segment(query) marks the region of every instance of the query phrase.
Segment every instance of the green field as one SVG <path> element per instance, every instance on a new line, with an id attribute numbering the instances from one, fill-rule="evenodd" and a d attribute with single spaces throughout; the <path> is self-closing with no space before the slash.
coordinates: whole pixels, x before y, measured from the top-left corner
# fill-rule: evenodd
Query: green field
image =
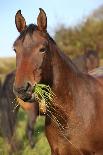
<path id="1" fill-rule="evenodd" d="M 35 146 L 32 150 L 29 144 L 29 142 L 25 134 L 25 129 L 27 121 L 27 116 L 22 109 L 21 111 L 20 109 L 18 116 L 18 121 L 16 129 L 16 136 L 15 136 L 17 141 L 20 143 L 20 149 L 16 150 L 18 151 L 13 154 L 14 155 L 50 155 L 50 150 L 47 140 L 45 136 L 44 126 L 45 122 L 45 118 L 42 116 L 38 116 L 38 118 L 36 122 L 35 129 L 35 136 L 34 134 L 35 142 Z M 5 143 L 3 138 L 1 136 L 0 139 L 0 155 L 8 155 L 8 150 L 9 148 L 7 144 Z"/>

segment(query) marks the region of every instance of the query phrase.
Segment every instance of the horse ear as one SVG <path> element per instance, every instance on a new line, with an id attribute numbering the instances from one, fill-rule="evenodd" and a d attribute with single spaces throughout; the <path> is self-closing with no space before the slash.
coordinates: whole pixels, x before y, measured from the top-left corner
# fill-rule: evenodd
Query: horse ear
<path id="1" fill-rule="evenodd" d="M 45 11 L 41 8 L 39 8 L 40 12 L 37 19 L 37 24 L 38 30 L 42 31 L 46 31 L 47 27 L 47 19 Z"/>
<path id="2" fill-rule="evenodd" d="M 21 32 L 26 28 L 26 22 L 24 17 L 22 16 L 21 11 L 20 9 L 19 12 L 18 10 L 15 16 L 15 23 L 18 31 Z"/>

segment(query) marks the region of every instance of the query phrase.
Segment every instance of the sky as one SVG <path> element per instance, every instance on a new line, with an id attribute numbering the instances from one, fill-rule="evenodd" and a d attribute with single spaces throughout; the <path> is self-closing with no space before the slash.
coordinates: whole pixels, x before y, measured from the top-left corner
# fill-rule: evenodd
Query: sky
<path id="1" fill-rule="evenodd" d="M 21 11 L 26 20 L 27 25 L 31 23 L 35 23 L 35 25 L 37 21 L 36 20 L 39 13 L 39 8 L 43 8 L 45 11 L 47 15 L 48 23 L 48 30 L 49 34 L 53 35 L 56 29 L 58 29 L 61 24 L 63 24 L 66 26 L 72 26 L 77 24 L 83 20 L 90 14 L 92 13 L 92 11 L 99 7 L 99 6 L 103 4 L 103 0 L 0 0 L 0 57 L 15 56 L 15 54 L 13 51 L 12 47 L 13 43 L 18 36 L 19 34 L 15 26 L 15 15 L 18 10 L 22 10 Z"/>

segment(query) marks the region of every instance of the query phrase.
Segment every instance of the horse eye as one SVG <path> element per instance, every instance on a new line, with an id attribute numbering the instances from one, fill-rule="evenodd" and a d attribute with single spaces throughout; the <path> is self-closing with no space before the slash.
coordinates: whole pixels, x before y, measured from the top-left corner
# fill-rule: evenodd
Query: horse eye
<path id="1" fill-rule="evenodd" d="M 45 48 L 41 48 L 40 51 L 42 53 L 44 53 L 48 50 Z"/>

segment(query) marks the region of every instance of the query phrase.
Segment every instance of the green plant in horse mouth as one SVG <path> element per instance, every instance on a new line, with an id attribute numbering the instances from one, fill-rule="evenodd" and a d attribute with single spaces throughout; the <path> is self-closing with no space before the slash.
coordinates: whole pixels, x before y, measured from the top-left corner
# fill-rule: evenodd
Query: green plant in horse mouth
<path id="1" fill-rule="evenodd" d="M 46 111 L 46 105 L 47 105 L 53 101 L 53 98 L 55 95 L 51 89 L 50 86 L 43 84 L 36 84 L 33 89 L 33 92 L 35 95 L 36 100 L 39 102 L 39 106 L 40 112 L 41 110 L 44 114 Z"/>

